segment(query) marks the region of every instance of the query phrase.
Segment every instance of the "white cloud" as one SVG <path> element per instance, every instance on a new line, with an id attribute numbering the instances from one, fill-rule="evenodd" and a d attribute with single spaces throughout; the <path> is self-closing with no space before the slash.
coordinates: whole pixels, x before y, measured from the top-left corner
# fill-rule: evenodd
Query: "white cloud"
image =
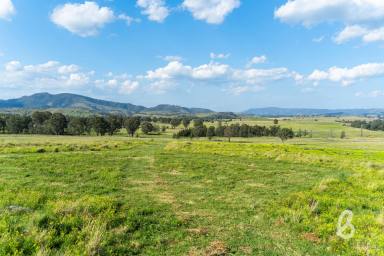
<path id="1" fill-rule="evenodd" d="M 315 70 L 308 76 L 308 80 L 312 81 L 316 84 L 321 81 L 327 80 L 328 81 L 341 83 L 344 86 L 346 86 L 356 82 L 357 81 L 363 79 L 380 76 L 384 76 L 384 63 L 370 63 L 364 64 L 350 68 L 330 67 L 327 71 Z"/>
<path id="2" fill-rule="evenodd" d="M 125 80 L 120 88 L 120 91 L 118 91 L 122 94 L 130 94 L 137 90 L 139 86 L 139 82 L 137 81 Z"/>
<path id="3" fill-rule="evenodd" d="M 137 23 L 141 22 L 140 21 L 140 19 L 131 17 L 125 14 L 119 14 L 117 18 L 126 22 L 126 23 L 129 27 L 132 23 L 136 22 Z"/>
<path id="4" fill-rule="evenodd" d="M 213 59 L 227 59 L 231 56 L 230 55 L 228 52 L 227 54 L 221 53 L 215 54 L 217 53 L 210 53 L 210 58 Z"/>
<path id="5" fill-rule="evenodd" d="M 260 56 L 256 56 L 254 57 L 248 62 L 247 67 L 251 67 L 252 65 L 264 63 L 267 61 L 267 57 L 264 55 Z"/>
<path id="6" fill-rule="evenodd" d="M 69 86 L 82 86 L 88 84 L 90 81 L 90 79 L 88 75 L 83 73 L 72 73 L 67 78 L 65 77 L 61 77 L 65 79 L 66 79 L 66 84 Z"/>
<path id="7" fill-rule="evenodd" d="M 117 79 L 111 79 L 107 81 L 107 85 L 112 88 L 116 87 L 118 84 L 118 83 Z"/>
<path id="8" fill-rule="evenodd" d="M 97 35 L 100 29 L 104 27 L 104 25 L 111 22 L 115 19 L 115 15 L 111 9 L 107 7 L 99 7 L 98 3 L 86 1 L 84 4 L 72 3 L 68 3 L 62 6 L 56 7 L 51 15 L 51 19 L 55 24 L 68 30 L 73 33 L 83 37 L 93 36 Z"/>
<path id="9" fill-rule="evenodd" d="M 19 61 L 13 60 L 15 61 L 11 61 L 5 64 L 5 71 L 10 72 L 12 72 L 20 70 L 22 67 L 21 63 Z"/>
<path id="10" fill-rule="evenodd" d="M 355 25 L 351 26 L 348 26 L 340 32 L 338 33 L 334 39 L 335 43 L 341 44 L 353 39 L 360 38 L 363 42 L 367 43 L 379 41 L 384 41 L 384 27 L 377 28 L 373 29 L 366 28 L 359 25 Z"/>
<path id="11" fill-rule="evenodd" d="M 9 20 L 10 20 L 11 16 L 15 14 L 15 8 L 11 0 L 0 0 L 0 19 Z"/>
<path id="12" fill-rule="evenodd" d="M 306 26 L 310 26 L 318 23 L 338 21 L 345 23 L 353 23 L 371 21 L 384 20 L 384 1 L 378 0 L 298 0 L 290 0 L 275 11 L 275 17 L 284 22 L 291 23 L 299 23 Z"/>
<path id="13" fill-rule="evenodd" d="M 321 37 L 313 38 L 312 42 L 313 41 L 315 43 L 320 43 L 324 41 L 325 37 L 326 36 L 319 36 Z"/>
<path id="14" fill-rule="evenodd" d="M 226 16 L 232 12 L 232 11 L 240 6 L 240 0 L 184 0 L 182 6 L 189 11 L 190 11 L 195 19 L 200 20 L 206 21 L 207 23 L 214 24 L 221 24 L 224 20 Z"/>
<path id="15" fill-rule="evenodd" d="M 228 92 L 231 94 L 236 96 L 247 93 L 253 93 L 258 92 L 264 89 L 262 88 L 264 87 L 256 86 L 231 86 L 227 89 L 224 90 Z"/>
<path id="16" fill-rule="evenodd" d="M 76 65 L 73 64 L 69 65 L 64 65 L 59 67 L 58 69 L 58 73 L 63 74 L 73 73 L 78 72 L 80 68 Z"/>
<path id="17" fill-rule="evenodd" d="M 11 87 L 35 89 L 35 90 L 40 89 L 42 90 L 47 89 L 72 88 L 76 88 L 84 86 L 90 83 L 93 72 L 82 72 L 79 67 L 75 65 L 62 65 L 56 61 L 49 61 L 45 63 L 33 65 L 24 65 L 19 61 L 10 61 L 4 65 L 4 70 L 0 71 L 0 87 Z"/>
<path id="18" fill-rule="evenodd" d="M 149 20 L 155 21 L 158 22 L 163 22 L 168 16 L 170 12 L 168 8 L 165 4 L 165 0 L 137 0 L 137 5 L 141 8 L 143 9 L 142 14 L 147 15 Z"/>
<path id="19" fill-rule="evenodd" d="M 335 42 L 339 44 L 343 43 L 352 39 L 364 36 L 368 31 L 367 29 L 358 25 L 354 25 L 352 26 L 348 26 L 346 27 L 340 32 L 338 34 L 334 39 Z"/>
<path id="20" fill-rule="evenodd" d="M 182 63 L 178 61 L 172 61 L 165 66 L 157 69 L 148 71 L 146 74 L 137 77 L 143 84 L 148 83 L 152 91 L 163 92 L 175 86 L 189 84 L 194 85 L 215 86 L 231 88 L 227 90 L 232 92 L 249 91 L 254 91 L 255 88 L 260 88 L 271 82 L 283 79 L 291 79 L 296 81 L 303 77 L 298 73 L 289 71 L 287 68 L 258 69 L 249 68 L 245 69 L 239 69 L 233 68 L 228 65 L 212 62 L 194 67 Z"/>

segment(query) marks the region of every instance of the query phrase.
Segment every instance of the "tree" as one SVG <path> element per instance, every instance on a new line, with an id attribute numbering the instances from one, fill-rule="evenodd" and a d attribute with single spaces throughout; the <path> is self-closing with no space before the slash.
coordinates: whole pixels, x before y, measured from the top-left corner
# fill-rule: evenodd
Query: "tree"
<path id="1" fill-rule="evenodd" d="M 173 118 L 170 122 L 171 125 L 173 129 L 174 129 L 180 125 L 181 124 L 181 120 L 177 118 Z"/>
<path id="2" fill-rule="evenodd" d="M 225 127 L 221 125 L 221 121 L 218 126 L 219 127 L 216 127 L 215 131 L 215 135 L 219 137 L 224 137 L 224 133 Z"/>
<path id="3" fill-rule="evenodd" d="M 4 118 L 0 117 L 0 132 L 5 133 L 6 126 L 6 122 Z"/>
<path id="4" fill-rule="evenodd" d="M 85 133 L 86 131 L 87 120 L 86 118 L 78 117 L 71 117 L 69 118 L 68 127 L 68 133 L 72 135 L 81 135 Z"/>
<path id="5" fill-rule="evenodd" d="M 242 137 L 249 137 L 249 126 L 246 124 L 242 124 L 240 127 L 239 136 Z"/>
<path id="6" fill-rule="evenodd" d="M 278 136 L 279 131 L 281 130 L 279 126 L 271 126 L 269 130 L 269 135 L 274 137 Z"/>
<path id="7" fill-rule="evenodd" d="M 280 122 L 279 121 L 278 119 L 274 119 L 273 121 L 274 125 L 276 125 Z"/>
<path id="8" fill-rule="evenodd" d="M 47 111 L 34 111 L 32 115 L 32 122 L 31 133 L 42 134 L 50 133 L 49 120 L 51 119 L 52 115 L 53 114 Z"/>
<path id="9" fill-rule="evenodd" d="M 194 122 L 194 127 L 203 126 L 204 123 L 202 119 L 195 119 Z"/>
<path id="10" fill-rule="evenodd" d="M 282 141 L 283 142 L 287 141 L 286 140 L 294 138 L 294 131 L 293 133 L 292 129 L 287 128 L 284 128 L 280 129 L 277 135 Z"/>
<path id="11" fill-rule="evenodd" d="M 12 115 L 6 119 L 6 126 L 9 133 L 14 134 L 18 134 L 27 132 L 32 121 L 30 117 L 26 116 L 16 115 Z"/>
<path id="12" fill-rule="evenodd" d="M 204 124 L 203 126 L 197 126 L 192 129 L 193 137 L 206 137 L 207 133 L 207 128 Z"/>
<path id="13" fill-rule="evenodd" d="M 210 141 L 214 135 L 215 137 L 215 128 L 214 126 L 210 126 L 207 131 L 206 137 L 207 136 Z"/>
<path id="14" fill-rule="evenodd" d="M 110 115 L 107 117 L 107 121 L 109 124 L 109 129 L 108 131 L 109 135 L 112 135 L 122 128 L 123 120 L 124 119 L 120 116 L 116 115 Z"/>
<path id="15" fill-rule="evenodd" d="M 129 134 L 133 137 L 135 133 L 138 129 L 140 126 L 141 121 L 139 117 L 128 117 L 124 122 L 124 126 Z"/>
<path id="16" fill-rule="evenodd" d="M 151 122 L 146 121 L 141 124 L 141 129 L 144 134 L 147 134 L 153 131 L 154 131 L 154 127 Z"/>
<path id="17" fill-rule="evenodd" d="M 109 123 L 104 117 L 96 116 L 93 119 L 92 126 L 95 131 L 98 137 L 99 135 L 104 136 L 109 130 L 110 132 L 110 127 Z"/>
<path id="18" fill-rule="evenodd" d="M 54 113 L 49 121 L 50 128 L 53 134 L 58 135 L 63 135 L 65 130 L 66 127 L 67 129 L 67 120 L 65 116 L 61 113 Z"/>
<path id="19" fill-rule="evenodd" d="M 228 142 L 229 142 L 231 141 L 231 137 L 233 137 L 233 130 L 231 126 L 226 126 L 224 129 L 224 137 L 227 137 L 228 138 Z"/>
<path id="20" fill-rule="evenodd" d="M 182 122 L 184 127 L 187 128 L 189 127 L 191 120 L 188 118 L 183 118 Z"/>
<path id="21" fill-rule="evenodd" d="M 47 111 L 34 111 L 32 115 L 32 121 L 34 125 L 43 125 L 47 120 L 51 119 L 52 115 L 53 114 Z"/>

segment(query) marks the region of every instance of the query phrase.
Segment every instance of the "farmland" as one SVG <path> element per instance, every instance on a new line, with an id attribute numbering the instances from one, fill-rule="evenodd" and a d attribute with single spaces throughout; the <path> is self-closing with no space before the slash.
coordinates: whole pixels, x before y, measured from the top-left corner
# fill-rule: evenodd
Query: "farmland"
<path id="1" fill-rule="evenodd" d="M 0 255 L 292 255 L 384 255 L 384 218 L 382 194 L 384 186 L 384 133 L 364 130 L 361 138 L 361 130 L 345 126 L 335 118 L 278 119 L 282 127 L 312 131 L 312 137 L 296 138 L 283 143 L 277 138 L 268 137 L 254 138 L 233 138 L 230 143 L 224 138 L 204 139 L 171 139 L 177 128 L 160 135 L 142 135 L 130 139 L 122 130 L 118 135 L 105 137 L 85 136 L 0 135 Z M 335 235 L 340 214 L 347 209 L 354 213 L 352 223 L 357 231 L 352 239 L 345 240 Z M 272 125 L 272 119 L 254 119 L 236 120 L 250 124 Z M 346 139 L 340 139 L 340 131 L 346 131 Z"/>

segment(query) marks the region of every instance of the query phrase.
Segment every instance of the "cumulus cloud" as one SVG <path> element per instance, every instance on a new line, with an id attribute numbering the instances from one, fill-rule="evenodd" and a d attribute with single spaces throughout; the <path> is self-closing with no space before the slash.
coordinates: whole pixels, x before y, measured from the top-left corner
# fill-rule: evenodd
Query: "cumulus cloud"
<path id="1" fill-rule="evenodd" d="M 360 38 L 366 43 L 384 40 L 384 28 L 376 28 L 373 25 L 384 21 L 384 1 L 368 0 L 321 0 L 317 1 L 307 0 L 290 0 L 275 11 L 275 17 L 283 22 L 295 24 L 300 24 L 309 27 L 319 23 L 328 22 L 339 22 L 347 26 L 333 38 L 336 43 L 341 44 L 353 39 Z"/>
<path id="2" fill-rule="evenodd" d="M 75 65 L 63 65 L 59 62 L 55 61 L 49 61 L 45 63 L 33 65 L 24 65 L 19 61 L 14 60 L 9 62 L 4 65 L 4 69 L 0 73 L 0 87 L 20 87 L 34 89 L 42 89 L 77 88 L 89 84 L 91 80 L 92 72 L 82 72 L 79 67 Z"/>
<path id="3" fill-rule="evenodd" d="M 165 4 L 165 0 L 137 0 L 137 6 L 138 6 L 143 9 L 142 10 L 142 14 L 147 15 L 149 20 L 155 21 L 158 22 L 163 22 L 168 16 L 170 12 L 168 8 Z"/>
<path id="4" fill-rule="evenodd" d="M 352 84 L 359 80 L 369 78 L 376 77 L 384 75 L 384 63 L 367 63 L 369 64 L 364 64 L 349 68 L 332 67 L 325 71 L 319 70 L 314 71 L 308 76 L 308 80 L 312 81 L 316 84 L 321 81 L 328 81 L 341 83 L 344 87 L 345 86 Z"/>
<path id="5" fill-rule="evenodd" d="M 10 20 L 11 16 L 15 14 L 15 8 L 11 0 L 0 0 L 0 19 L 9 20 Z"/>
<path id="6" fill-rule="evenodd" d="M 346 23 L 356 23 L 361 22 L 383 20 L 384 18 L 384 1 L 370 0 L 320 0 L 316 1 L 310 0 L 290 0 L 275 11 L 275 17 L 284 22 L 291 23 L 299 23 L 308 26 L 323 22 L 340 21 Z"/>
<path id="7" fill-rule="evenodd" d="M 348 26 L 346 27 L 340 32 L 338 34 L 334 39 L 335 42 L 339 44 L 343 43 L 352 39 L 363 36 L 368 32 L 367 29 L 358 25 L 354 25 L 352 26 Z"/>
<path id="8" fill-rule="evenodd" d="M 252 91 L 256 88 L 262 87 L 268 83 L 271 82 L 283 79 L 291 79 L 295 81 L 300 75 L 285 68 L 259 69 L 250 68 L 244 69 L 239 69 L 233 68 L 228 65 L 214 62 L 200 65 L 195 67 L 186 65 L 179 61 L 172 61 L 165 66 L 149 71 L 144 75 L 138 76 L 138 79 L 143 83 L 148 83 L 153 91 L 163 92 L 175 86 L 187 84 L 224 87 L 229 88 L 228 91 L 236 92 L 245 91 Z"/>
<path id="9" fill-rule="evenodd" d="M 183 8 L 191 12 L 194 18 L 198 20 L 202 20 L 208 23 L 213 24 L 220 24 L 224 21 L 226 16 L 232 12 L 232 11 L 240 6 L 240 0 L 185 0 L 182 4 Z"/>
<path id="10" fill-rule="evenodd" d="M 236 96 L 247 93 L 253 93 L 258 92 L 264 89 L 260 86 L 230 86 L 229 88 L 225 89 L 225 91 L 231 94 Z"/>
<path id="11" fill-rule="evenodd" d="M 104 76 L 104 79 L 98 79 L 92 82 L 99 89 L 106 91 L 115 91 L 121 94 L 130 94 L 136 91 L 140 86 L 139 82 L 131 75 L 125 74 L 125 73 L 117 75 L 112 73 L 113 72 L 110 72 Z"/>
<path id="12" fill-rule="evenodd" d="M 110 8 L 106 7 L 99 7 L 98 3 L 92 2 L 87 1 L 82 4 L 76 3 L 69 3 L 59 6 L 55 8 L 51 15 L 51 20 L 57 25 L 64 28 L 73 33 L 83 37 L 94 36 L 98 34 L 99 30 L 109 23 L 116 19 L 114 13 Z"/>
<path id="13" fill-rule="evenodd" d="M 264 55 L 260 56 L 256 56 L 254 57 L 248 62 L 247 67 L 251 67 L 252 65 L 264 63 L 267 61 L 267 57 Z"/>
<path id="14" fill-rule="evenodd" d="M 137 81 L 125 80 L 122 84 L 120 88 L 120 93 L 123 94 L 130 94 L 137 90 L 139 86 L 139 82 Z"/>
<path id="15" fill-rule="evenodd" d="M 349 26 L 345 27 L 342 31 L 338 33 L 334 39 L 335 43 L 341 44 L 356 38 L 361 38 L 362 41 L 367 43 L 372 42 L 380 41 L 384 41 L 384 27 L 377 28 L 371 29 L 358 25 L 352 25 L 354 26 Z"/>

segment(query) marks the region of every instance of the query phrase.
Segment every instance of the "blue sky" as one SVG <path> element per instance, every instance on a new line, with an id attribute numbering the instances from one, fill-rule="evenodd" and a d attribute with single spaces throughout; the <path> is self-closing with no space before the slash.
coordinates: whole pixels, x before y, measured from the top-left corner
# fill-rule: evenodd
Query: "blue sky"
<path id="1" fill-rule="evenodd" d="M 151 106 L 164 103 L 195 107 L 205 107 L 223 111 L 239 111 L 254 107 L 278 106 L 283 107 L 306 107 L 323 108 L 384 107 L 384 51 L 384 2 L 372 0 L 264 0 L 150 0 L 50 1 L 0 0 L 0 98 L 12 98 L 44 91 L 53 93 L 66 92 L 82 94 L 98 98 Z"/>

